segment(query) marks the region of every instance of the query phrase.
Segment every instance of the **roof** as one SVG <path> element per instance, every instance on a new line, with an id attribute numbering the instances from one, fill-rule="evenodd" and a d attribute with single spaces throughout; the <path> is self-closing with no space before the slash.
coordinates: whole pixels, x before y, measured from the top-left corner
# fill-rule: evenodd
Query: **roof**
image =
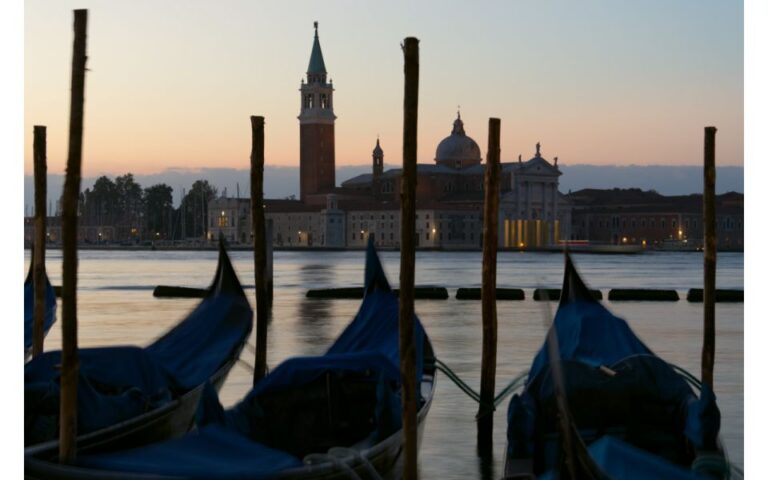
<path id="1" fill-rule="evenodd" d="M 313 45 L 307 73 L 327 74 L 319 41 L 318 32 L 318 23 L 316 22 L 314 23 L 315 29 L 315 33 Z"/>
<path id="2" fill-rule="evenodd" d="M 462 169 L 456 169 L 445 166 L 445 165 L 421 163 L 417 165 L 417 173 L 424 174 L 445 174 L 450 175 L 473 176 L 484 175 L 485 169 L 485 164 L 478 164 Z M 369 173 L 358 175 L 342 182 L 342 187 L 357 187 L 370 185 L 373 179 L 373 175 Z M 501 163 L 502 173 L 507 173 L 519 170 L 529 162 L 520 163 L 516 162 Z M 393 178 L 401 176 L 402 168 L 392 168 L 382 172 L 382 178 Z"/>
<path id="3" fill-rule="evenodd" d="M 439 162 L 442 161 L 481 161 L 481 154 L 480 149 L 476 142 L 470 137 L 466 135 L 460 116 L 454 122 L 453 130 L 450 135 L 442 140 L 437 146 L 435 160 Z"/>
<path id="4" fill-rule="evenodd" d="M 344 188 L 345 187 L 362 185 L 366 185 L 371 183 L 372 179 L 372 174 L 368 173 L 369 174 L 361 174 L 351 178 L 341 183 Z"/>
<path id="5" fill-rule="evenodd" d="M 638 213 L 643 212 L 700 213 L 703 208 L 702 194 L 696 194 L 673 196 L 664 196 L 653 190 L 644 191 L 638 188 L 625 189 L 615 188 L 613 189 L 584 189 L 567 195 L 577 209 L 587 210 L 593 213 L 621 211 Z M 716 214 L 743 214 L 743 194 L 735 192 L 730 192 L 716 196 Z"/>

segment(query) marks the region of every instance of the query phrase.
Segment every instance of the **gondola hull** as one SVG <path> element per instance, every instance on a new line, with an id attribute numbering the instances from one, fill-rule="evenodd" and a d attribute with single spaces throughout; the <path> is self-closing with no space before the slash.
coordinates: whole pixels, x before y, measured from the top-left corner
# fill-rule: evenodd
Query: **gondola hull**
<path id="1" fill-rule="evenodd" d="M 41 460 L 50 457 L 56 452 L 46 451 L 33 456 L 27 456 L 25 460 L 25 478 L 32 480 L 58 479 L 63 480 L 119 479 L 130 480 L 178 480 L 185 477 L 165 476 L 139 473 L 103 471 L 59 464 Z M 382 479 L 396 479 L 401 477 L 403 444 L 402 431 L 398 431 L 367 449 L 361 450 L 358 457 L 344 460 L 346 465 L 350 468 L 362 479 L 372 478 L 369 472 L 372 467 Z M 274 478 L 314 480 L 349 480 L 349 473 L 330 461 L 282 472 Z M 435 384 L 434 370 L 425 370 L 422 380 L 422 394 L 425 401 L 417 413 L 418 427 L 418 440 L 420 446 L 426 418 L 431 406 Z M 127 433 L 126 439 L 137 436 L 140 441 L 123 446 L 123 442 L 109 444 L 109 449 L 122 448 L 152 442 L 141 441 L 141 429 L 136 428 Z M 148 434 L 160 435 L 159 439 L 164 438 L 161 431 L 147 431 Z M 89 443 L 89 451 L 95 451 L 96 446 Z M 99 446 L 99 451 L 104 451 L 103 446 Z M 195 415 L 193 407 L 190 415 Z M 201 392 L 197 392 L 198 399 Z"/>
<path id="2" fill-rule="evenodd" d="M 147 347 L 99 347 L 81 350 L 79 388 L 86 387 L 83 403 L 78 405 L 81 416 L 90 422 L 77 438 L 77 454 L 95 454 L 126 449 L 181 436 L 192 427 L 202 397 L 210 387 L 218 391 L 240 355 L 251 330 L 253 313 L 229 259 L 221 244 L 217 271 L 207 297 L 182 321 Z M 60 352 L 49 352 L 27 363 L 25 370 L 25 403 L 28 389 L 30 396 L 29 424 L 25 426 L 25 475 L 29 478 L 56 478 L 59 441 L 49 429 L 52 402 L 56 401 L 57 374 Z"/>
<path id="3" fill-rule="evenodd" d="M 159 408 L 104 429 L 79 436 L 77 440 L 77 451 L 81 453 L 105 452 L 130 448 L 170 438 L 178 437 L 188 432 L 193 423 L 195 414 L 205 385 L 200 385 L 171 402 Z M 59 444 L 57 439 L 25 448 L 25 471 L 35 472 L 45 463 L 55 460 L 58 454 Z M 229 371 L 237 359 L 232 359 L 211 379 L 212 383 L 217 391 L 221 388 Z"/>
<path id="4" fill-rule="evenodd" d="M 225 411 L 217 399 L 204 392 L 196 418 L 197 430 L 179 439 L 160 442 L 138 448 L 79 457 L 76 465 L 40 464 L 33 459 L 27 464 L 29 478 L 98 479 L 270 478 L 319 479 L 378 478 L 400 478 L 402 473 L 403 439 L 400 411 L 398 352 L 398 299 L 391 291 L 373 246 L 370 242 L 366 270 L 366 295 L 357 315 L 323 356 L 292 357 L 271 370 L 238 404 Z M 417 415 L 419 443 L 432 401 L 435 383 L 435 363 L 432 345 L 417 318 L 413 334 L 417 340 L 417 381 L 421 392 Z"/>
<path id="5" fill-rule="evenodd" d="M 507 479 L 533 479 L 541 475 L 551 478 L 628 479 L 655 478 L 686 480 L 697 478 L 728 478 L 728 463 L 718 438 L 720 415 L 712 389 L 655 355 L 634 333 L 625 321 L 615 316 L 595 300 L 567 256 L 561 297 L 557 312 L 543 345 L 534 358 L 523 391 L 511 398 L 507 414 L 507 448 L 504 474 Z"/>

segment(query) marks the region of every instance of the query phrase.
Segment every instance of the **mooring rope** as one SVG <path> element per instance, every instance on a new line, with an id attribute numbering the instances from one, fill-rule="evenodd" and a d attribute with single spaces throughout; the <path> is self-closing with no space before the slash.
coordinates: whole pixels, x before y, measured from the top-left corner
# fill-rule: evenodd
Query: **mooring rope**
<path id="1" fill-rule="evenodd" d="M 253 373 L 255 369 L 254 369 L 253 365 L 252 365 L 244 360 L 238 358 L 237 361 L 238 362 L 248 370 L 249 372 Z"/>
<path id="2" fill-rule="evenodd" d="M 480 394 L 473 389 L 454 372 L 449 366 L 439 359 L 435 358 L 435 368 L 439 370 L 443 373 L 466 394 L 478 403 L 484 406 L 483 412 L 492 412 L 513 392 L 521 385 L 527 377 L 528 371 L 523 371 L 511 380 L 495 397 L 492 405 L 483 405 Z"/>

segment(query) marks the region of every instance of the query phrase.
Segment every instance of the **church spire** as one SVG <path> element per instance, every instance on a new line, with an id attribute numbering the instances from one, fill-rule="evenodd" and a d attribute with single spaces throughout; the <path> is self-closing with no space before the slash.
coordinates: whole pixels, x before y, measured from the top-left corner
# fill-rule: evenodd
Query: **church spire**
<path id="1" fill-rule="evenodd" d="M 372 152 L 373 166 L 373 174 L 374 178 L 378 177 L 379 175 L 383 174 L 383 159 L 384 155 L 383 150 L 380 145 L 380 141 L 377 135 L 376 145 Z"/>
<path id="2" fill-rule="evenodd" d="M 327 73 L 319 41 L 318 30 L 318 23 L 316 20 L 314 23 L 315 32 L 313 45 L 307 72 L 308 79 L 308 83 L 314 83 L 316 82 L 325 83 L 325 78 Z"/>

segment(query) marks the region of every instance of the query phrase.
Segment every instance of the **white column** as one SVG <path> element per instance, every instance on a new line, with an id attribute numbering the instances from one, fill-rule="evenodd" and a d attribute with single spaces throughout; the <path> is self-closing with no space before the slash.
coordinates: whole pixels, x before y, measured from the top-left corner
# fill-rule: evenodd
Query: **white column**
<path id="1" fill-rule="evenodd" d="M 554 221 L 557 221 L 558 209 L 557 210 L 558 202 L 558 182 L 556 181 L 552 183 L 552 202 L 553 208 L 552 206 L 553 212 L 553 242 L 557 243 L 555 242 L 559 239 L 554 238 L 555 233 L 554 226 Z M 564 226 L 560 225 L 561 231 Z"/>

